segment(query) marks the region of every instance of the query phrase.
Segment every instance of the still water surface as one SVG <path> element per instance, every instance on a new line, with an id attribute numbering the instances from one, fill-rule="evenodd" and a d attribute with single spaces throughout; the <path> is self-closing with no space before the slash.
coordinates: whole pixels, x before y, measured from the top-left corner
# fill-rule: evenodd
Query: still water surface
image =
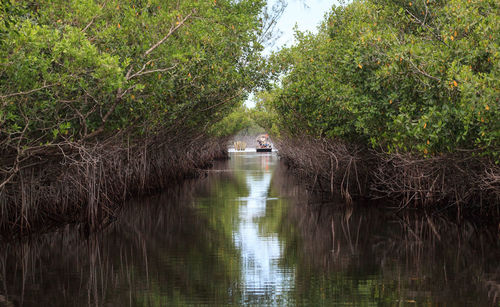
<path id="1" fill-rule="evenodd" d="M 128 203 L 114 222 L 102 232 L 88 236 L 76 226 L 19 243 L 0 243 L 0 306 L 86 306 L 275 305 L 435 306 L 498 306 L 496 295 L 500 295 L 500 248 L 498 230 L 482 228 L 470 223 L 457 224 L 440 217 L 390 213 L 378 210 L 313 200 L 286 170 L 274 153 L 259 153 L 232 153 L 230 160 L 216 164 L 205 177 L 187 182 L 182 186 L 159 195 Z"/>

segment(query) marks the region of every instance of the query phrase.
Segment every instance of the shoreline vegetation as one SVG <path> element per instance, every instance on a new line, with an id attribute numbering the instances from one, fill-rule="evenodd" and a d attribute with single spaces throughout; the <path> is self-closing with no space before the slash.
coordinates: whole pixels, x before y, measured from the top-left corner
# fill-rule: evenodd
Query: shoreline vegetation
<path id="1" fill-rule="evenodd" d="M 500 215 L 500 6 L 497 0 L 467 0 L 391 1 L 366 0 L 350 2 L 333 8 L 316 33 L 296 33 L 296 44 L 271 55 L 272 73 L 280 78 L 273 89 L 257 93 L 255 120 L 271 134 L 282 158 L 298 173 L 307 179 L 313 190 L 342 195 L 349 203 L 352 198 L 382 200 L 390 206 L 422 210 L 451 211 L 459 218 L 468 215 L 490 218 L 497 223 Z"/>
<path id="2" fill-rule="evenodd" d="M 409 209 L 420 209 L 436 213 L 440 212 L 449 215 L 455 215 L 458 221 L 465 217 L 487 220 L 498 224 L 500 191 L 494 176 L 500 173 L 497 165 L 479 157 L 469 156 L 465 154 L 444 155 L 425 159 L 407 154 L 389 154 L 325 139 L 316 139 L 306 136 L 301 138 L 281 139 L 276 143 L 281 157 L 291 170 L 309 184 L 310 190 L 327 198 L 341 197 L 348 205 L 355 201 L 368 201 L 398 210 Z"/>
<path id="3" fill-rule="evenodd" d="M 140 143 L 126 147 L 111 143 L 94 145 L 65 151 L 61 154 L 54 154 L 44 158 L 44 162 L 22 170 L 18 174 L 8 185 L 9 190 L 3 191 L 0 204 L 2 208 L 2 225 L 0 231 L 5 234 L 14 236 L 43 231 L 69 223 L 84 223 L 92 232 L 101 229 L 114 220 L 123 202 L 133 197 L 155 193 L 171 187 L 189 178 L 199 176 L 201 170 L 209 167 L 214 160 L 227 158 L 226 139 L 209 137 L 203 134 L 173 139 L 163 137 L 151 138 Z"/>
<path id="4" fill-rule="evenodd" d="M 266 88 L 268 82 L 262 50 L 273 37 L 275 21 L 282 12 L 283 6 L 266 7 L 266 2 L 254 0 L 232 1 L 162 0 L 140 1 L 76 1 L 58 0 L 41 2 L 0 0 L 0 41 L 0 230 L 26 234 L 55 223 L 84 222 L 92 229 L 99 229 L 125 199 L 177 184 L 226 154 L 227 140 L 243 128 L 232 114 L 244 108 L 243 103 L 252 90 Z"/>

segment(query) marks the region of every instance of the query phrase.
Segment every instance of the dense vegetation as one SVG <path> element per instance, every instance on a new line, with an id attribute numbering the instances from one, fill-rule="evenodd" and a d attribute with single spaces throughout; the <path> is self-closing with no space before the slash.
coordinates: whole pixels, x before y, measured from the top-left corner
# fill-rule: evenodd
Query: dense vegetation
<path id="1" fill-rule="evenodd" d="M 0 204 L 3 213 L 0 225 L 29 225 L 30 216 L 39 216 L 40 208 L 65 208 L 57 214 L 64 217 L 85 208 L 88 217 L 111 211 L 110 206 L 131 195 L 162 187 L 222 155 L 227 137 L 242 129 L 254 129 L 256 123 L 273 133 L 285 159 L 308 161 L 301 167 L 334 190 L 334 182 L 340 183 L 343 194 L 349 197 L 353 186 L 360 194 L 369 195 L 363 186 L 395 199 L 403 193 L 406 205 L 411 200 L 469 202 L 498 201 L 500 197 L 500 147 L 499 4 L 493 0 L 437 0 L 399 1 L 364 0 L 333 8 L 316 34 L 297 33 L 297 44 L 273 55 L 269 63 L 260 54 L 284 2 L 267 11 L 263 0 L 176 1 L 144 0 L 82 1 L 70 0 L 18 1 L 0 0 Z M 269 76 L 281 79 L 274 89 L 259 93 L 257 107 L 252 111 L 241 106 L 250 91 L 266 88 Z M 322 147 L 323 156 L 308 149 Z"/>
<path id="2" fill-rule="evenodd" d="M 0 117 L 2 128 L 2 147 L 12 147 L 22 150 L 26 147 L 54 144 L 63 140 L 86 140 L 126 129 L 135 134 L 155 133 L 165 128 L 188 129 L 208 127 L 222 118 L 253 88 L 262 80 L 259 35 L 259 18 L 264 1 L 109 1 L 21 1 L 17 18 L 5 35 L 0 49 L 2 62 L 0 87 L 2 102 Z"/>
<path id="3" fill-rule="evenodd" d="M 27 190 L 21 192 L 20 187 L 30 186 L 26 178 L 37 182 L 35 193 L 63 178 L 71 181 L 83 190 L 69 202 L 79 202 L 94 199 L 97 205 L 103 185 L 109 190 L 103 199 L 113 199 L 112 195 L 130 193 L 126 186 L 145 187 L 151 175 L 164 178 L 199 166 L 216 156 L 224 147 L 223 139 L 239 127 L 213 126 L 241 105 L 251 90 L 266 85 L 265 62 L 260 54 L 280 7 L 268 10 L 264 0 L 222 0 L 214 1 L 140 0 L 86 1 L 74 0 L 16 1 L 2 0 L 0 6 L 0 188 L 0 204 L 6 213 L 2 217 L 14 215 L 21 222 L 17 213 L 39 206 L 40 200 Z M 73 173 L 82 172 L 81 177 L 68 179 L 56 170 L 61 163 Z M 68 198 L 56 188 L 42 193 L 60 199 Z M 112 183 L 101 181 L 109 177 L 114 176 Z M 120 186 L 108 187 L 118 181 L 122 182 Z"/>
<path id="4" fill-rule="evenodd" d="M 297 139 L 303 137 L 344 143 L 380 153 L 389 154 L 389 159 L 402 154 L 413 157 L 400 164 L 415 165 L 411 160 L 433 161 L 445 156 L 458 160 L 469 159 L 464 168 L 473 168 L 477 175 L 489 174 L 484 186 L 498 191 L 498 164 L 500 160 L 500 7 L 497 0 L 447 0 L 387 1 L 365 0 L 334 8 L 319 29 L 319 34 L 297 33 L 297 44 L 274 55 L 275 73 L 280 73 L 281 82 L 274 90 L 260 95 L 259 104 L 264 111 L 274 110 L 275 114 L 269 121 L 278 126 L 273 130 L 284 138 Z M 440 171 L 434 167 L 410 176 L 430 179 L 431 184 Z M 471 158 L 483 157 L 480 164 L 489 166 L 472 166 Z M 443 178 L 456 175 L 463 177 L 465 173 L 443 174 Z M 402 185 L 401 191 L 409 189 Z"/>
<path id="5" fill-rule="evenodd" d="M 298 44 L 276 55 L 276 59 L 286 72 L 280 88 L 276 90 L 273 106 L 280 116 L 280 130 L 290 133 L 304 131 L 313 136 L 337 137 L 354 142 L 364 143 L 389 151 L 405 151 L 435 154 L 454 151 L 461 149 L 479 150 L 498 159 L 500 142 L 500 53 L 500 8 L 497 1 L 468 1 L 464 0 L 444 1 L 356 1 L 346 6 L 334 8 L 317 35 L 297 34 Z"/>

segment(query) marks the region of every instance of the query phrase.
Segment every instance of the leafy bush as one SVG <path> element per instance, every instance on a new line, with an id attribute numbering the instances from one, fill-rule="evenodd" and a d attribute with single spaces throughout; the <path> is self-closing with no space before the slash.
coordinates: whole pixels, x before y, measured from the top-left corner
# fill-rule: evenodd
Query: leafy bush
<path id="1" fill-rule="evenodd" d="M 262 27 L 260 19 L 265 2 L 260 0 L 178 1 L 171 0 L 131 1 L 118 0 L 108 1 L 53 0 L 36 2 L 30 1 L 2 2 L 0 58 L 0 147 L 17 153 L 41 146 L 50 146 L 63 142 L 76 142 L 107 138 L 124 130 L 136 136 L 157 134 L 161 131 L 187 131 L 207 129 L 233 111 L 246 98 L 246 93 L 265 82 L 264 63 L 260 56 Z M 15 10 L 17 14 L 6 19 L 6 14 Z"/>
<path id="2" fill-rule="evenodd" d="M 274 55 L 274 65 L 283 75 L 280 86 L 271 93 L 272 101 L 268 104 L 275 112 L 279 130 L 291 135 L 305 133 L 315 137 L 339 138 L 385 151 L 418 153 L 425 156 L 467 150 L 499 159 L 500 137 L 500 76 L 499 72 L 500 8 L 497 0 L 452 0 L 398 1 L 367 0 L 354 2 L 340 7 L 334 7 L 317 34 L 297 33 L 297 44 Z"/>

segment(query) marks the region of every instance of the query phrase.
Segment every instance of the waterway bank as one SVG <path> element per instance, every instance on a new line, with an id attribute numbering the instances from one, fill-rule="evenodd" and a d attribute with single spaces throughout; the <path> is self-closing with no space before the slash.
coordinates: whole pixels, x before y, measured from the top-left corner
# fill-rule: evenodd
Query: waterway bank
<path id="1" fill-rule="evenodd" d="M 325 138 L 313 138 L 305 135 L 301 137 L 289 138 L 283 137 L 276 141 L 281 156 L 292 171 L 302 178 L 311 191 L 324 194 L 327 198 L 342 197 L 347 203 L 355 200 L 383 202 L 386 206 L 397 207 L 401 210 L 410 209 L 453 215 L 458 221 L 465 217 L 497 224 L 500 216 L 500 188 L 498 180 L 500 169 L 492 160 L 469 152 L 425 157 L 406 154 L 380 152 L 362 146 Z"/>
<path id="2" fill-rule="evenodd" d="M 155 193 L 178 184 L 186 179 L 198 176 L 201 170 L 211 166 L 214 160 L 227 158 L 226 138 L 215 138 L 200 134 L 181 137 L 167 137 L 146 138 L 140 142 L 129 143 L 127 138 L 93 145 L 82 145 L 59 152 L 55 151 L 52 155 L 37 155 L 30 157 L 34 164 L 19 170 L 15 176 L 5 185 L 0 188 L 0 207 L 2 211 L 0 222 L 0 231 L 6 236 L 22 236 L 32 233 L 40 232 L 69 223 L 84 223 L 92 230 L 97 230 L 115 217 L 123 202 L 130 198 Z"/>

